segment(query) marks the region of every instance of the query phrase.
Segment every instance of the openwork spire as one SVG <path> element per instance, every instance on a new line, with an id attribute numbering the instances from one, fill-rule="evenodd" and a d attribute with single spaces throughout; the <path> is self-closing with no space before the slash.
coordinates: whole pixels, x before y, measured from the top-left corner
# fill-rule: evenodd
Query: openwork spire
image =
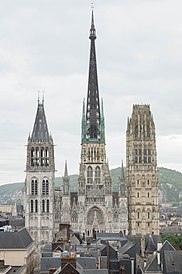
<path id="1" fill-rule="evenodd" d="M 100 109 L 99 94 L 98 81 L 97 70 L 96 53 L 95 46 L 96 32 L 94 22 L 94 18 L 93 9 L 92 12 L 90 34 L 89 38 L 91 42 L 90 47 L 89 73 L 88 82 L 87 104 L 86 105 L 86 114 L 85 121 L 82 120 L 82 141 L 97 141 L 104 142 L 104 138 L 103 134 L 104 130 L 101 128 L 105 126 L 103 125 L 104 117 L 102 117 Z M 84 114 L 83 112 L 83 116 L 84 118 Z M 84 130 L 83 128 L 84 126 L 85 128 Z"/>

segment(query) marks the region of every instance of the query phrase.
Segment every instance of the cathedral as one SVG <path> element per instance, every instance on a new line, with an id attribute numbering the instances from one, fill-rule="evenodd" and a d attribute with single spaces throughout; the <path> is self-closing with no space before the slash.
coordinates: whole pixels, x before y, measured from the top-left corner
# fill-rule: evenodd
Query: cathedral
<path id="1" fill-rule="evenodd" d="M 157 167 L 155 133 L 155 128 L 149 105 L 134 105 L 132 117 L 128 120 L 127 137 L 127 146 L 126 177 L 122 165 L 117 192 L 113 192 L 109 166 L 106 155 L 105 139 L 105 126 L 103 102 L 99 96 L 99 91 L 96 56 L 96 48 L 95 46 L 96 34 L 93 11 L 92 10 L 90 33 L 89 37 L 90 41 L 90 54 L 89 65 L 87 98 L 83 102 L 83 108 L 81 126 L 82 130 L 81 135 L 81 153 L 77 188 L 77 192 L 71 192 L 68 171 L 67 162 L 65 162 L 65 169 L 63 179 L 63 185 L 59 187 L 55 187 L 55 179 L 54 146 L 53 139 L 49 132 L 44 107 L 44 100 L 38 100 L 38 105 L 33 130 L 28 139 L 27 150 L 26 170 L 25 189 L 24 187 L 25 224 L 31 235 L 38 245 L 42 245 L 53 240 L 56 233 L 59 229 L 59 223 L 71 224 L 71 229 L 80 233 L 84 238 L 91 237 L 95 238 L 96 232 L 117 232 L 122 231 L 123 234 L 152 233 L 158 234 L 158 204 Z"/>

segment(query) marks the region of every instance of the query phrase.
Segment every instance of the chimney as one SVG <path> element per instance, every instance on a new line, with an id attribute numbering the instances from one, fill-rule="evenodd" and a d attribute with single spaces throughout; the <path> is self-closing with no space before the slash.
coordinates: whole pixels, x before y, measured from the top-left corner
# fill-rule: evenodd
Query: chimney
<path id="1" fill-rule="evenodd" d="M 122 274 L 126 274 L 125 269 L 126 271 L 125 266 L 121 265 L 120 268 L 120 272 L 118 273 Z"/>
<path id="2" fill-rule="evenodd" d="M 157 243 L 157 261 L 159 266 L 161 264 L 160 255 L 160 250 L 162 246 L 162 242 L 160 241 L 158 242 Z"/>
<path id="3" fill-rule="evenodd" d="M 50 268 L 49 270 L 49 274 L 52 274 L 58 269 L 54 268 Z"/>
<path id="4" fill-rule="evenodd" d="M 110 273 L 110 248 L 108 240 L 106 243 L 106 247 L 107 261 L 107 265 L 108 273 Z"/>

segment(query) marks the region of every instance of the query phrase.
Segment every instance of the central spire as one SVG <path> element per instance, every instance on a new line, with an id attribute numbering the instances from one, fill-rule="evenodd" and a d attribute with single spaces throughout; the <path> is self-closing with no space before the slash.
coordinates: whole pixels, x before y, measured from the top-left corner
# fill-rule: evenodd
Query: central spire
<path id="1" fill-rule="evenodd" d="M 101 135 L 105 131 L 101 128 L 104 127 L 102 121 L 104 121 L 103 112 L 101 114 L 100 107 L 99 93 L 98 82 L 97 70 L 96 53 L 95 46 L 96 32 L 94 22 L 94 16 L 93 11 L 92 9 L 91 24 L 90 33 L 89 38 L 91 42 L 90 47 L 89 73 L 88 82 L 87 104 L 86 109 L 86 117 L 84 112 L 83 114 L 82 123 L 82 142 L 85 138 L 85 141 L 99 141 L 104 142 L 105 137 Z M 85 108 L 85 107 L 83 107 L 83 112 Z"/>

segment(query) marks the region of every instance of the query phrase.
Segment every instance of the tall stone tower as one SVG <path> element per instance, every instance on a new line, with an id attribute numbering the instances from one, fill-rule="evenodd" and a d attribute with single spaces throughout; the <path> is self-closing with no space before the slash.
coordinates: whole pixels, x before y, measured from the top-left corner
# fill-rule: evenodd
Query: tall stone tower
<path id="1" fill-rule="evenodd" d="M 94 236 L 94 231 L 113 231 L 112 214 L 113 206 L 112 190 L 111 177 L 110 177 L 108 164 L 106 161 L 105 138 L 105 128 L 103 108 L 103 103 L 100 103 L 97 72 L 96 53 L 95 46 L 96 32 L 94 22 L 93 10 L 92 15 L 90 33 L 89 40 L 90 38 L 90 57 L 89 66 L 88 89 L 86 107 L 85 106 L 85 102 L 83 102 L 82 129 L 81 146 L 81 159 L 78 185 L 79 183 L 78 198 L 78 206 L 79 210 L 78 215 L 78 223 L 75 224 L 78 230 L 88 236 Z M 73 212 L 75 217 L 76 213 Z M 72 223 L 73 227 L 74 223 Z"/>
<path id="2" fill-rule="evenodd" d="M 128 199 L 129 225 L 129 233 L 133 235 L 140 233 L 144 235 L 151 233 L 158 235 L 159 233 L 159 219 L 158 196 L 157 160 L 155 126 L 152 114 L 151 113 L 149 105 L 133 105 L 133 112 L 131 117 L 128 121 L 126 136 L 126 156 L 127 178 Z"/>
<path id="3" fill-rule="evenodd" d="M 48 130 L 44 108 L 44 100 L 40 103 L 38 99 L 38 105 L 37 112 L 33 129 L 32 134 L 28 137 L 27 154 L 26 170 L 25 191 L 25 227 L 29 230 L 30 234 L 35 241 L 39 246 L 46 243 L 50 243 L 53 239 L 54 227 L 54 190 L 55 172 L 54 153 L 54 149 L 53 140 Z"/>

